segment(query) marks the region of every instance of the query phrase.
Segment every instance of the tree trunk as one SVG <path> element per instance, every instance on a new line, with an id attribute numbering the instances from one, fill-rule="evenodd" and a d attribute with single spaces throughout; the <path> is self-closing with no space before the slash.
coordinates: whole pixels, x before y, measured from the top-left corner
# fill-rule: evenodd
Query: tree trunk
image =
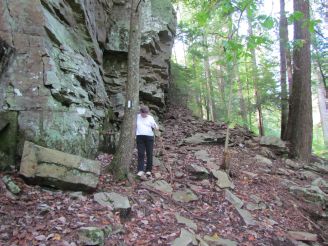
<path id="1" fill-rule="evenodd" d="M 303 18 L 294 22 L 294 40 L 301 44 L 293 49 L 293 59 L 294 63 L 292 92 L 290 101 L 291 107 L 289 114 L 291 125 L 288 125 L 289 133 L 288 139 L 289 139 L 292 145 L 292 154 L 299 159 L 308 162 L 310 161 L 312 149 L 312 138 L 313 134 L 312 130 L 313 126 L 312 113 L 311 75 L 310 38 L 310 34 L 308 28 L 307 21 L 309 21 L 309 4 L 308 0 L 294 0 L 294 12 L 297 11 L 303 13 Z"/>
<path id="2" fill-rule="evenodd" d="M 322 81 L 322 76 L 319 70 L 317 70 L 318 80 L 319 78 L 318 95 L 318 100 L 319 104 L 320 116 L 322 127 L 323 134 L 324 138 L 324 142 L 327 148 L 328 148 L 328 97 L 327 92 L 324 85 Z"/>
<path id="3" fill-rule="evenodd" d="M 231 119 L 231 112 L 233 92 L 233 88 L 234 82 L 236 75 L 236 64 L 232 64 L 232 66 L 228 66 L 229 73 L 228 77 L 229 77 L 228 81 L 230 81 L 229 97 L 228 101 L 227 110 L 227 115 L 226 122 L 227 126 L 226 133 L 223 157 L 220 168 L 224 169 L 229 175 L 230 169 L 230 162 L 231 156 L 229 150 L 230 127 Z M 236 61 L 236 59 L 234 56 L 234 61 Z"/>
<path id="4" fill-rule="evenodd" d="M 238 73 L 237 71 L 238 92 L 239 100 L 240 110 L 240 114 L 242 119 L 243 125 L 246 128 L 248 128 L 247 119 L 247 112 L 244 98 L 243 93 L 243 87 L 242 82 Z"/>
<path id="5" fill-rule="evenodd" d="M 281 100 L 281 138 L 282 140 L 286 140 L 286 136 L 288 119 L 288 96 L 287 92 L 286 73 L 287 68 L 286 55 L 286 51 L 288 39 L 287 26 L 287 19 L 285 13 L 285 2 L 284 0 L 280 0 L 280 23 L 279 27 L 280 45 L 280 68 L 281 90 L 281 96 L 280 94 Z"/>
<path id="6" fill-rule="evenodd" d="M 207 95 L 208 99 L 207 98 L 208 103 L 209 113 L 209 120 L 215 120 L 216 116 L 214 116 L 215 109 L 214 100 L 214 92 L 212 82 L 211 74 L 210 69 L 209 56 L 208 51 L 207 36 L 205 35 L 203 36 L 204 48 L 205 48 L 204 65 L 206 81 L 206 86 L 208 91 Z"/>
<path id="7" fill-rule="evenodd" d="M 260 93 L 258 89 L 258 74 L 257 63 L 256 58 L 255 49 L 251 49 L 251 55 L 252 71 L 253 79 L 255 94 L 256 106 L 258 114 L 258 124 L 259 134 L 260 136 L 264 136 L 264 129 L 263 118 L 261 101 L 261 97 Z M 250 15 L 248 15 L 248 23 L 249 27 L 248 32 L 249 36 L 253 36 L 252 20 Z"/>
<path id="8" fill-rule="evenodd" d="M 202 101 L 202 96 L 201 87 L 200 83 L 197 83 L 196 96 L 197 109 L 201 118 L 203 119 Z M 196 78 L 197 74 L 195 62 L 195 58 L 193 54 L 192 57 L 192 62 L 193 74 L 193 78 Z"/>
<path id="9" fill-rule="evenodd" d="M 225 95 L 225 80 L 223 76 L 223 72 L 221 67 L 219 64 L 217 67 L 216 73 L 217 71 L 217 84 L 219 89 L 219 93 L 221 97 L 222 103 L 223 104 L 222 111 L 226 109 L 227 107 L 227 105 Z M 225 118 L 227 114 L 227 112 L 223 111 L 225 112 L 221 112 L 221 118 Z"/>
<path id="10" fill-rule="evenodd" d="M 131 12 L 128 55 L 128 74 L 126 88 L 126 95 L 124 115 L 123 122 L 120 131 L 120 137 L 118 147 L 112 162 L 111 167 L 115 177 L 117 180 L 128 178 L 129 168 L 132 161 L 135 138 L 136 130 L 136 119 L 139 103 L 139 71 L 140 49 L 141 36 L 140 31 L 140 13 L 142 9 L 142 1 L 136 0 L 132 0 Z"/>

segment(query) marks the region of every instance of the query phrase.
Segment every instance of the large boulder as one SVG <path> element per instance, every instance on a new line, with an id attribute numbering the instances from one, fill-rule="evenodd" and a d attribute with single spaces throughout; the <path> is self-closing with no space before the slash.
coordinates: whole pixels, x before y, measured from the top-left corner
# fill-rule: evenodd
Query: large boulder
<path id="1" fill-rule="evenodd" d="M 45 185 L 63 189 L 76 190 L 94 190 L 98 184 L 101 166 L 100 162 L 83 158 L 79 156 L 69 154 L 59 151 L 42 147 L 26 141 L 24 145 L 24 149 L 21 162 L 20 173 L 22 175 L 30 181 Z"/>
<path id="2" fill-rule="evenodd" d="M 272 136 L 262 136 L 260 140 L 260 145 L 265 146 L 267 146 L 271 148 L 274 152 L 276 154 L 280 155 L 288 153 L 288 149 L 286 143 L 279 138 Z"/>

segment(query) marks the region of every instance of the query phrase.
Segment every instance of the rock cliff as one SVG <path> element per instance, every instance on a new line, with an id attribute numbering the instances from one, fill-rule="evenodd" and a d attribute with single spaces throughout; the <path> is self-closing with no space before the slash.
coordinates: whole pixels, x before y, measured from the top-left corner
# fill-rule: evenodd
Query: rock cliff
<path id="1" fill-rule="evenodd" d="M 110 149 L 117 138 L 118 127 L 123 115 L 124 97 L 124 89 L 127 78 L 127 57 L 130 10 L 129 0 L 31 0 L 27 1 L 15 0 L 0 0 L 0 166 L 0 170 L 14 164 L 15 156 L 21 155 L 24 141 L 28 140 L 43 146 L 90 158 L 100 149 Z M 145 0 L 142 17 L 142 39 L 140 63 L 141 82 L 140 100 L 149 105 L 152 110 L 158 114 L 164 112 L 165 98 L 170 78 L 170 57 L 174 38 L 176 22 L 174 10 L 169 0 Z"/>

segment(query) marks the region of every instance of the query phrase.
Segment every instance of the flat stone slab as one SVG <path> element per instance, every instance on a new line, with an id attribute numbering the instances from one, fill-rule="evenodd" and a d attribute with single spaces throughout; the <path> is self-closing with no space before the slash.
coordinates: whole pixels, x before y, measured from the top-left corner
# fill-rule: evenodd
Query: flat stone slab
<path id="1" fill-rule="evenodd" d="M 194 153 L 194 154 L 196 158 L 197 159 L 201 160 L 205 162 L 207 162 L 211 160 L 211 159 L 208 152 L 205 150 L 199 150 Z"/>
<path id="2" fill-rule="evenodd" d="M 220 141 L 222 142 L 222 138 L 223 140 L 225 136 L 223 135 L 219 135 L 213 132 L 209 132 L 207 133 L 197 133 L 183 140 L 182 144 L 190 144 L 194 145 L 203 144 L 218 143 L 216 142 Z"/>
<path id="3" fill-rule="evenodd" d="M 265 166 L 271 167 L 272 165 L 272 161 L 269 159 L 265 157 L 260 155 L 256 155 L 255 158 L 256 162 L 262 164 L 267 165 Z"/>
<path id="4" fill-rule="evenodd" d="M 200 179 L 204 179 L 208 178 L 209 173 L 206 168 L 203 167 L 196 164 L 191 164 L 187 166 L 187 170 L 193 175 L 197 178 Z"/>
<path id="5" fill-rule="evenodd" d="M 101 165 L 99 161 L 90 160 L 79 156 L 66 153 L 56 150 L 50 149 L 36 145 L 33 143 L 26 141 L 24 147 L 20 168 L 20 174 L 31 181 L 36 182 L 42 185 L 48 185 L 56 188 L 72 190 L 94 190 L 97 186 L 101 169 Z"/>
<path id="6" fill-rule="evenodd" d="M 324 205 L 328 204 L 328 195 L 325 193 L 317 186 L 312 185 L 307 187 L 293 186 L 289 187 L 289 190 L 296 198 L 301 199 L 307 202 L 321 205 L 326 206 Z"/>
<path id="7" fill-rule="evenodd" d="M 230 191 L 229 190 L 225 190 L 225 199 L 227 200 L 233 205 L 237 208 L 242 208 L 242 207 L 244 204 L 245 203 Z"/>
<path id="8" fill-rule="evenodd" d="M 192 229 L 196 231 L 197 229 L 197 225 L 194 221 L 189 219 L 182 216 L 178 213 L 176 213 L 175 216 L 177 220 L 178 223 L 183 224 Z"/>
<path id="9" fill-rule="evenodd" d="M 180 237 L 176 238 L 171 244 L 171 246 L 182 246 L 197 245 L 197 242 L 195 234 L 187 230 L 182 228 L 181 230 Z"/>
<path id="10" fill-rule="evenodd" d="M 103 206 L 110 207 L 111 207 L 114 209 L 119 209 L 117 210 L 124 209 L 130 209 L 131 207 L 128 198 L 120 194 L 113 192 L 100 192 L 95 194 L 94 195 L 94 200 Z"/>
<path id="11" fill-rule="evenodd" d="M 218 170 L 213 170 L 212 168 L 211 172 L 216 179 L 217 179 L 217 183 L 216 183 L 218 187 L 222 189 L 225 188 L 230 188 L 234 189 L 234 185 L 230 180 L 226 172 Z"/>
<path id="12" fill-rule="evenodd" d="M 173 191 L 172 197 L 175 201 L 182 202 L 189 202 L 198 200 L 198 199 L 197 195 L 193 194 L 195 193 L 189 189 L 185 188 L 185 189 L 174 192 Z"/>
<path id="13" fill-rule="evenodd" d="M 96 193 L 94 196 L 94 200 L 100 204 L 104 206 L 119 212 L 121 217 L 125 217 L 124 218 L 128 217 L 131 211 L 131 207 L 128 198 L 120 194 L 113 192 L 99 192 L 101 193 Z"/>
<path id="14" fill-rule="evenodd" d="M 205 240 L 209 245 L 213 245 L 228 246 L 236 246 L 239 244 L 236 242 L 228 239 L 218 238 L 217 238 L 206 235 L 204 238 L 204 242 Z"/>
<path id="15" fill-rule="evenodd" d="M 262 145 L 269 146 L 273 146 L 281 148 L 285 148 L 286 147 L 286 143 L 279 138 L 272 136 L 263 136 L 262 138 L 261 136 L 260 143 Z"/>
<path id="16" fill-rule="evenodd" d="M 248 211 L 244 209 L 236 208 L 239 214 L 240 215 L 247 226 L 252 225 L 256 225 L 256 223 L 252 216 Z"/>
<path id="17" fill-rule="evenodd" d="M 292 239 L 300 241 L 309 241 L 314 242 L 318 240 L 317 235 L 318 234 L 307 233 L 309 232 L 295 231 L 288 231 L 288 234 Z"/>
<path id="18" fill-rule="evenodd" d="M 286 165 L 290 168 L 297 170 L 303 168 L 303 165 L 290 159 L 286 159 L 285 162 Z"/>
<path id="19" fill-rule="evenodd" d="M 144 182 L 144 186 L 145 185 L 151 188 L 155 188 L 154 189 L 170 195 L 172 194 L 173 190 L 172 186 L 164 180 L 156 180 L 154 181 L 150 181 Z"/>

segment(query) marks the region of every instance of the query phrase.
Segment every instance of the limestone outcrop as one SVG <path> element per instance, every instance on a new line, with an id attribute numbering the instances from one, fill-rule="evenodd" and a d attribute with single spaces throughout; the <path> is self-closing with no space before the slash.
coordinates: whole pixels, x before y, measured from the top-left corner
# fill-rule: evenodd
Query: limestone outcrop
<path id="1" fill-rule="evenodd" d="M 4 169 L 14 163 L 15 154 L 21 155 L 24 141 L 28 140 L 43 146 L 86 157 L 93 157 L 99 148 L 104 146 L 109 150 L 117 139 L 118 128 L 123 115 L 124 97 L 124 89 L 127 78 L 127 54 L 128 44 L 130 1 L 124 0 L 88 0 L 84 1 L 44 0 L 38 1 L 0 0 L 0 157 L 0 169 Z M 170 80 L 170 65 L 169 61 L 174 38 L 176 21 L 174 11 L 169 0 L 150 0 L 145 3 L 142 18 L 141 77 L 140 99 L 149 105 L 155 113 L 161 113 L 165 105 L 165 96 Z M 11 139 L 10 148 L 6 139 Z M 112 135 L 105 135 L 108 131 Z"/>

